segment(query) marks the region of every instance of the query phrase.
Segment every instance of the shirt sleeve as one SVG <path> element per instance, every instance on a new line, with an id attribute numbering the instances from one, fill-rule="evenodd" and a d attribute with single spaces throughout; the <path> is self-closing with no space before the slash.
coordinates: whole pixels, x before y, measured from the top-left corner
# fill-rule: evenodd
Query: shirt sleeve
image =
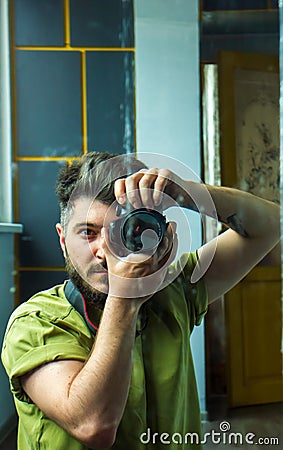
<path id="1" fill-rule="evenodd" d="M 208 307 L 208 297 L 206 288 L 203 277 L 196 282 L 192 282 L 192 275 L 196 266 L 198 262 L 198 258 L 197 251 L 194 252 L 182 254 L 180 258 L 177 263 L 179 267 L 177 269 L 180 273 L 187 302 L 189 309 L 191 325 L 191 330 L 194 325 L 200 325 L 203 318 L 207 311 Z"/>
<path id="2" fill-rule="evenodd" d="M 83 329 L 75 325 L 75 321 L 67 317 L 53 321 L 43 315 L 39 311 L 34 311 L 15 317 L 8 326 L 4 340 L 2 351 L 2 361 L 9 377 L 13 394 L 20 400 L 29 401 L 21 386 L 20 377 L 40 366 L 49 362 L 67 359 L 86 360 L 91 349 L 91 338 L 84 333 Z"/>

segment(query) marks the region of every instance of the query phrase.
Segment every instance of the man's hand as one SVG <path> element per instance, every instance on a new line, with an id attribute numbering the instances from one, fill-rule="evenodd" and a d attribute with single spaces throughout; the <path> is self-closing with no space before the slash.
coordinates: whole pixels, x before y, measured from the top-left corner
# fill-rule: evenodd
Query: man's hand
<path id="1" fill-rule="evenodd" d="M 176 254 L 177 246 L 176 224 L 171 221 L 168 225 L 166 234 L 157 248 L 149 252 L 143 252 L 131 253 L 123 257 L 119 257 L 112 252 L 107 243 L 109 241 L 107 228 L 102 229 L 102 235 L 104 239 L 102 246 L 106 256 L 108 272 L 109 290 L 108 295 L 125 299 L 130 298 L 140 305 L 149 299 L 155 292 L 159 290 L 163 283 L 167 273 L 168 267 L 174 259 Z"/>
<path id="2" fill-rule="evenodd" d="M 152 168 L 150 169 L 143 169 L 125 178 L 116 180 L 114 188 L 115 196 L 119 204 L 124 205 L 128 200 L 134 208 L 138 208 L 145 207 L 154 209 L 162 203 L 163 209 L 167 208 L 177 202 L 181 207 L 186 198 L 188 202 L 189 197 L 184 188 L 186 183 L 179 176 L 167 169 L 162 169 Z"/>

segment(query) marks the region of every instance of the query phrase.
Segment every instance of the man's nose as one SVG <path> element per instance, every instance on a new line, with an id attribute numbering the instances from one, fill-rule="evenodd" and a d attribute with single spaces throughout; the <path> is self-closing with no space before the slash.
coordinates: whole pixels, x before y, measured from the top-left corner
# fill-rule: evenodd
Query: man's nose
<path id="1" fill-rule="evenodd" d="M 94 253 L 93 251 L 95 257 L 101 260 L 105 260 L 106 258 L 105 252 L 104 251 L 101 245 L 98 245 L 94 251 Z"/>

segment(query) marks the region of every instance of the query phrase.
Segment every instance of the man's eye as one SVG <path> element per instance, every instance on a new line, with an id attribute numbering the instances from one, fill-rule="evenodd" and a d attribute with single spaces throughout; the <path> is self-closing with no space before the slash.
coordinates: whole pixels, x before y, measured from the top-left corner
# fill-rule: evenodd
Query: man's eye
<path id="1" fill-rule="evenodd" d="M 91 229 L 82 229 L 80 232 L 80 234 L 84 237 L 95 237 L 97 233 L 97 232 Z"/>

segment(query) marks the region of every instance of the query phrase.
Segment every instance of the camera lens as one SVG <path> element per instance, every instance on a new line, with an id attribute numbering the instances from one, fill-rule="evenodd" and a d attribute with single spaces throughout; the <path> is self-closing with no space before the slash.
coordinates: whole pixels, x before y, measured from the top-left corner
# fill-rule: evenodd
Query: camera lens
<path id="1" fill-rule="evenodd" d="M 129 251 L 149 250 L 154 249 L 162 239 L 166 231 L 166 221 L 164 216 L 156 211 L 141 208 L 130 212 L 125 218 L 121 226 L 121 235 L 123 243 Z"/>

